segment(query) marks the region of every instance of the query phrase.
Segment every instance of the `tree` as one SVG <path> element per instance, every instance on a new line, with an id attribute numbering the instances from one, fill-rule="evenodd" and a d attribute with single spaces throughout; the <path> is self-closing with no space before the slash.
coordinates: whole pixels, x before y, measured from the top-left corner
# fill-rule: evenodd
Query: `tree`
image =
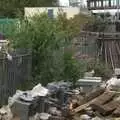
<path id="1" fill-rule="evenodd" d="M 12 42 L 14 48 L 30 48 L 32 51 L 32 61 L 33 59 L 32 66 L 32 71 L 33 79 L 32 83 L 35 84 L 39 82 L 46 84 L 49 82 L 54 81 L 65 80 L 69 80 L 75 83 L 75 81 L 79 79 L 83 74 L 84 68 L 83 70 L 84 65 L 83 65 L 73 58 L 73 54 L 71 50 L 72 37 L 76 34 L 76 30 L 74 33 L 74 29 L 69 30 L 70 27 L 74 28 L 75 23 L 73 23 L 77 21 L 68 20 L 65 16 L 64 14 L 62 17 L 62 14 L 55 19 L 52 19 L 48 18 L 46 14 L 42 14 L 37 16 L 38 15 L 34 16 L 29 20 L 30 19 L 22 20 L 19 24 L 20 28 L 18 30 L 16 26 L 15 25 L 14 29 L 8 39 L 11 40 L 11 44 Z M 73 25 L 73 26 L 71 26 L 71 21 Z M 80 32 L 80 28 L 79 26 L 79 30 Z"/>
<path id="2" fill-rule="evenodd" d="M 52 7 L 50 6 L 55 6 L 56 0 L 3 0 L 1 1 L 0 2 L 0 17 L 8 17 L 12 18 L 10 17 L 15 18 L 17 16 L 19 15 L 17 14 L 23 15 L 24 13 L 24 7 L 50 7 L 48 6 Z"/>
<path id="3" fill-rule="evenodd" d="M 108 17 L 110 17 L 111 16 L 110 12 L 106 12 L 105 16 Z"/>

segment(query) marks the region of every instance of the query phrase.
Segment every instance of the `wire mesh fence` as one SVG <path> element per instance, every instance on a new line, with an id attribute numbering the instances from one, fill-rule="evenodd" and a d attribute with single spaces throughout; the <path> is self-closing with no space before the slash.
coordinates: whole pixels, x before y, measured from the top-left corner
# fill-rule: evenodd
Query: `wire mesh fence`
<path id="1" fill-rule="evenodd" d="M 91 59 L 95 59 L 97 55 L 97 45 L 96 41 L 98 37 L 98 35 L 94 35 L 93 33 L 93 35 L 86 32 L 81 32 L 81 34 L 76 38 L 74 40 L 73 47 L 74 45 L 75 53 L 76 53 L 75 56 L 77 59 L 82 59 L 86 60 Z"/>
<path id="2" fill-rule="evenodd" d="M 7 103 L 8 99 L 9 96 L 13 95 L 18 87 L 23 84 L 26 80 L 30 79 L 31 71 L 31 64 L 32 60 L 31 53 L 30 51 L 23 50 L 19 50 L 11 53 L 13 59 L 11 60 L 13 61 L 10 61 L 6 58 L 0 58 L 0 104 L 2 104 L 2 105 Z"/>

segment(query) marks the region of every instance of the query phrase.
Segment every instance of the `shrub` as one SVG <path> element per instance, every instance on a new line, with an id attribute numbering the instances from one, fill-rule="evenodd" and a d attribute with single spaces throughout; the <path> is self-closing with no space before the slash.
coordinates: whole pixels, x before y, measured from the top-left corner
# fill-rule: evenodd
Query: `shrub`
<path id="1" fill-rule="evenodd" d="M 98 63 L 94 65 L 96 66 L 94 68 L 95 72 L 95 76 L 102 77 L 103 80 L 107 80 L 108 79 L 112 76 L 112 72 L 114 72 L 110 69 L 111 68 L 103 63 Z"/>
<path id="2" fill-rule="evenodd" d="M 45 85 L 49 82 L 63 80 L 69 80 L 75 82 L 79 77 L 83 76 L 83 68 L 84 66 L 76 60 L 71 57 L 73 56 L 71 51 L 67 52 L 64 49 L 71 45 L 71 41 L 72 37 L 76 34 L 76 30 L 74 33 L 74 31 L 69 29 L 71 25 L 69 20 L 64 16 L 61 13 L 56 19 L 52 19 L 48 18 L 46 14 L 44 13 L 40 15 L 36 15 L 29 19 L 21 20 L 17 26 L 17 28 L 15 24 L 14 32 L 13 30 L 12 35 L 8 38 L 12 40 L 11 41 L 14 48 L 31 48 L 32 52 L 32 74 L 33 78 L 31 81 L 32 85 L 34 85 L 38 83 L 39 82 Z"/>

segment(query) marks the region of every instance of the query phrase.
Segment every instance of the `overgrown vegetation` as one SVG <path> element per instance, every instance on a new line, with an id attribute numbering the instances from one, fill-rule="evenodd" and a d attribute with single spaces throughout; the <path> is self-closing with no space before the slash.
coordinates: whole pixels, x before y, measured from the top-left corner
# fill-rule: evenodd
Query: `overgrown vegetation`
<path id="1" fill-rule="evenodd" d="M 0 3 L 0 17 L 4 17 L 15 18 L 19 16 L 17 15 L 22 15 L 23 17 L 24 13 L 24 7 L 46 7 L 57 6 L 57 1 L 55 0 L 1 0 Z"/>
<path id="2" fill-rule="evenodd" d="M 27 87 L 31 88 L 32 87 L 39 82 L 45 85 L 49 82 L 63 80 L 67 81 L 71 81 L 75 84 L 76 80 L 77 80 L 82 77 L 83 77 L 85 71 L 88 71 L 92 69 L 95 69 L 95 75 L 98 76 L 102 76 L 106 80 L 109 76 L 109 68 L 101 64 L 103 63 L 96 64 L 95 61 L 89 61 L 88 63 L 85 61 L 79 61 L 74 58 L 73 55 L 72 41 L 73 37 L 74 37 L 80 33 L 80 31 L 83 27 L 83 25 L 87 23 L 91 25 L 94 20 L 93 17 L 91 17 L 81 14 L 76 15 L 75 17 L 68 20 L 65 13 L 64 15 L 62 11 L 61 11 L 58 16 L 57 18 L 52 19 L 48 17 L 46 13 L 44 13 L 40 15 L 36 15 L 31 18 L 20 19 L 20 21 L 13 25 L 12 23 L 11 31 L 7 35 L 8 39 L 11 40 L 12 46 L 14 48 L 28 48 L 32 50 L 32 79 L 25 83 L 24 82 L 22 87 Z"/>
<path id="3" fill-rule="evenodd" d="M 32 85 L 36 84 L 36 83 L 40 82 L 45 85 L 49 82 L 54 81 L 64 80 L 67 81 L 72 81 L 73 83 L 81 77 L 82 77 L 84 72 L 85 72 L 84 65 L 84 64 L 74 59 L 72 50 L 71 43 L 72 38 L 80 32 L 80 30 L 81 24 L 85 23 L 88 19 L 87 18 L 89 17 L 83 18 L 81 19 L 84 21 L 79 21 L 80 20 L 80 16 L 79 15 L 79 20 L 77 18 L 73 18 L 69 20 L 66 18 L 65 14 L 60 13 L 58 17 L 55 19 L 48 18 L 48 17 L 44 12 L 43 14 L 34 16 L 30 19 L 21 20 L 19 24 L 19 28 L 18 29 L 18 24 L 14 26 L 14 30 L 9 38 L 10 39 L 13 46 L 13 48 L 30 48 L 32 51 L 32 61 L 33 59 L 32 66 L 32 74 L 33 78 L 31 81 Z M 78 25 L 78 27 L 76 22 L 78 20 Z M 82 17 L 86 17 L 83 14 Z"/>
<path id="4" fill-rule="evenodd" d="M 110 66 L 108 66 L 103 63 L 98 63 L 96 64 L 95 64 L 94 68 L 95 72 L 95 76 L 102 77 L 103 80 L 107 80 L 111 78 L 112 77 L 112 73 L 113 73 L 112 69 L 110 69 Z"/>
<path id="5" fill-rule="evenodd" d="M 109 17 L 111 17 L 111 14 L 108 12 L 104 13 L 95 13 L 97 14 L 93 13 L 94 18 L 93 16 L 92 22 L 87 23 L 85 26 L 85 30 L 89 31 L 98 32 L 104 32 L 104 31 L 106 27 L 109 23 L 110 21 L 109 22 Z"/>
<path id="6" fill-rule="evenodd" d="M 86 71 L 90 71 L 94 70 L 95 73 L 94 74 L 95 77 L 102 77 L 102 80 L 107 80 L 112 77 L 113 71 L 110 66 L 111 65 L 107 65 L 103 62 L 105 61 L 100 60 L 102 61 L 98 60 L 91 60 L 87 62 L 86 63 Z"/>

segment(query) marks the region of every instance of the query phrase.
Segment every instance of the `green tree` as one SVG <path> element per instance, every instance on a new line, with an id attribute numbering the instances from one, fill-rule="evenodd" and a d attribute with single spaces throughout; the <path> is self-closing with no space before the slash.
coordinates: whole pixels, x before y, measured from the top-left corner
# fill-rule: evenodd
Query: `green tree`
<path id="1" fill-rule="evenodd" d="M 80 63 L 76 60 L 73 57 L 72 46 L 71 48 L 72 41 L 72 37 L 76 35 L 76 31 L 74 31 L 74 29 L 69 30 L 70 26 L 73 28 L 74 25 L 76 21 L 68 20 L 65 16 L 65 14 L 60 14 L 57 19 L 52 19 L 48 18 L 46 14 L 42 14 L 40 15 L 36 15 L 34 16 L 30 19 L 26 19 L 19 22 L 19 30 L 18 27 L 14 26 L 14 31 L 12 28 L 12 33 L 9 37 L 13 46 L 13 48 L 31 48 L 32 52 L 32 71 L 33 79 L 32 83 L 35 84 L 39 82 L 45 84 L 52 81 L 67 80 L 69 80 L 73 82 L 73 83 L 83 75 L 83 70 L 84 65 Z M 73 25 L 72 27 L 71 24 L 72 21 Z M 80 28 L 79 26 L 79 30 L 80 32 Z"/>
<path id="2" fill-rule="evenodd" d="M 10 17 L 15 18 L 17 15 L 17 18 L 19 14 L 22 15 L 24 14 L 24 7 L 44 7 L 55 6 L 57 2 L 56 0 L 1 0 L 0 3 L 0 17 L 8 17 L 12 18 Z"/>

